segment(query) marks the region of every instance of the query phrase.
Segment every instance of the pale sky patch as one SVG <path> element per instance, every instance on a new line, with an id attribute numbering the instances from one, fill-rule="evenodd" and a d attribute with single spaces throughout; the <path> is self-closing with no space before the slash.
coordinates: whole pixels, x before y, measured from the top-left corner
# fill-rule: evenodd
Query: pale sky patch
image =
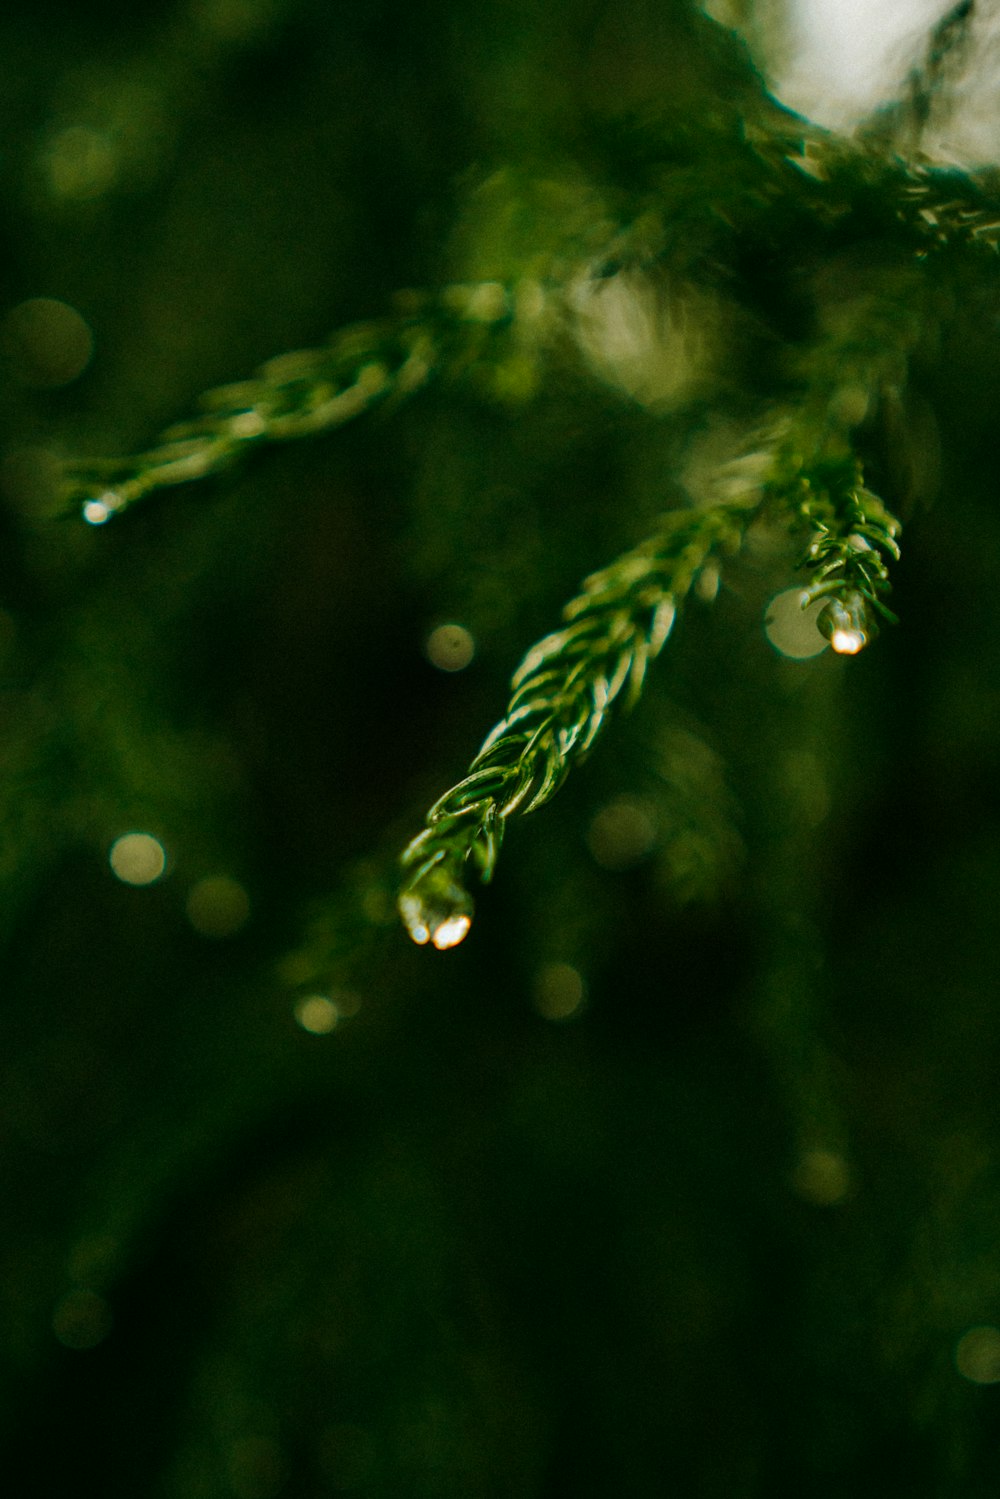
<path id="1" fill-rule="evenodd" d="M 949 8 L 949 0 L 790 0 L 790 62 L 775 81 L 775 91 L 786 105 L 831 128 L 849 128 L 879 105 L 897 97 L 910 70 L 923 58 L 929 31 Z"/>

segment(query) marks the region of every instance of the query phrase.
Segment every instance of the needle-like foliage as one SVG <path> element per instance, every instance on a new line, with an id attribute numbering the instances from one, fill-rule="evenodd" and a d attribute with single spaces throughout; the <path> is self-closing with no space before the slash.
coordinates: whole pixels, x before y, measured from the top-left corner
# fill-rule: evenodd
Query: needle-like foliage
<path id="1" fill-rule="evenodd" d="M 648 134 L 628 205 L 613 211 L 595 198 L 556 194 L 566 219 L 520 280 L 449 285 L 442 293 L 403 296 L 397 317 L 346 329 L 323 348 L 278 356 L 249 380 L 205 393 L 198 417 L 166 431 L 154 447 L 129 459 L 71 462 L 64 471 L 62 498 L 98 525 L 156 489 L 218 474 L 254 445 L 317 434 L 419 390 L 431 379 L 473 377 L 489 393 L 483 368 L 502 367 L 512 348 L 545 363 L 602 338 L 583 329 L 607 286 L 625 276 L 623 297 L 661 281 L 682 286 L 709 264 L 719 289 L 739 276 L 746 256 L 785 257 L 789 285 L 822 250 L 842 255 L 878 236 L 881 252 L 854 296 L 830 315 L 819 297 L 812 315 L 830 321 L 820 336 L 786 360 L 787 397 L 770 396 L 769 430 L 758 480 L 737 498 L 668 512 L 656 534 L 589 579 L 563 612 L 562 626 L 531 649 L 512 679 L 508 708 L 472 761 L 468 775 L 431 806 L 424 829 L 404 850 L 400 910 L 413 940 L 446 949 L 464 938 L 473 916 L 466 866 L 490 881 L 509 819 L 542 807 L 592 746 L 618 705 L 633 705 L 691 587 L 710 557 L 736 554 L 749 525 L 761 515 L 805 538 L 803 607 L 823 599 L 818 626 L 839 654 L 855 655 L 876 635 L 878 618 L 888 618 L 889 565 L 898 559 L 899 522 L 863 482 L 864 450 L 888 392 L 897 399 L 907 379 L 907 361 L 926 319 L 925 266 L 936 253 L 995 250 L 1000 239 L 1000 193 L 992 177 L 938 169 L 919 157 L 899 155 L 889 114 L 850 140 L 822 130 L 760 98 L 750 113 L 724 108 L 697 121 L 663 121 L 660 150 Z M 957 12 L 933 37 L 928 67 L 939 69 L 964 20 Z M 910 81 L 914 99 L 931 88 L 922 74 Z"/>

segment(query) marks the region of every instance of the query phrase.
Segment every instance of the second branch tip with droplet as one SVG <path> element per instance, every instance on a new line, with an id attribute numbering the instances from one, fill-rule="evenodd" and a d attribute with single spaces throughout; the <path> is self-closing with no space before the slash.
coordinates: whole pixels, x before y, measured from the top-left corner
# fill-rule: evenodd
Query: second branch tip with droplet
<path id="1" fill-rule="evenodd" d="M 865 599 L 858 591 L 852 591 L 839 598 L 835 597 L 828 600 L 817 619 L 817 626 L 837 654 L 854 656 L 859 653 L 877 634 L 877 626 Z"/>

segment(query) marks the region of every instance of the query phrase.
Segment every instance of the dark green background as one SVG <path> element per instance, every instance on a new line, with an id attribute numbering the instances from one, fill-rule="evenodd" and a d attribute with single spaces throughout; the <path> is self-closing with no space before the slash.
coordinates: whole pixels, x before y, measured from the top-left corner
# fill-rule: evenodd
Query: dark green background
<path id="1" fill-rule="evenodd" d="M 856 662 L 780 660 L 760 628 L 768 597 L 793 582 L 794 553 L 757 555 L 728 573 L 715 607 L 692 604 L 643 702 L 543 814 L 512 830 L 467 944 L 445 956 L 413 948 L 387 909 L 393 857 L 502 711 L 509 672 L 584 575 L 639 539 L 674 488 L 689 416 L 661 420 L 556 359 L 533 401 L 503 406 L 450 382 L 329 438 L 264 452 L 235 476 L 154 497 L 104 530 L 57 518 L 23 475 L 23 452 L 128 452 L 190 408 L 199 390 L 389 306 L 398 288 L 440 285 L 500 259 L 516 274 L 558 230 L 532 200 L 488 230 L 462 206 L 501 167 L 511 204 L 538 178 L 628 186 L 629 152 L 664 99 L 693 118 L 756 88 L 747 69 L 677 4 L 427 0 L 423 4 L 205 1 L 202 5 L 7 5 L 0 20 L 0 314 L 33 296 L 68 301 L 94 331 L 92 366 L 65 391 L 26 390 L 8 357 L 2 387 L 0 803 L 0 1216 L 0 1484 L 10 1495 L 267 1499 L 351 1494 L 396 1499 L 907 1495 L 986 1499 L 998 1490 L 998 1389 L 961 1376 L 955 1350 L 969 1328 L 1000 1323 L 1000 1033 L 996 432 L 998 304 L 996 263 L 951 273 L 916 382 L 942 436 L 941 493 L 912 507 L 894 599 L 904 622 Z M 650 857 L 619 873 L 597 867 L 584 835 L 601 806 L 633 792 L 655 807 L 661 840 Z M 47 165 L 58 132 L 80 123 L 111 140 L 117 176 L 91 198 L 59 196 Z M 220 873 L 246 886 L 252 919 L 228 940 L 200 937 L 184 915 L 191 883 Z M 163 839 L 169 874 L 147 890 L 118 884 L 106 863 L 111 841 L 137 827 Z M 588 1004 L 564 1024 L 544 1020 L 532 1001 L 540 968 L 559 961 L 580 969 Z M 422 654 L 429 629 L 456 618 L 479 648 L 468 671 L 445 677 Z M 361 1003 L 328 1037 L 295 1024 L 296 995 L 317 988 Z M 828 1204 L 808 1176 L 818 1151 L 839 1161 L 846 1187 Z"/>

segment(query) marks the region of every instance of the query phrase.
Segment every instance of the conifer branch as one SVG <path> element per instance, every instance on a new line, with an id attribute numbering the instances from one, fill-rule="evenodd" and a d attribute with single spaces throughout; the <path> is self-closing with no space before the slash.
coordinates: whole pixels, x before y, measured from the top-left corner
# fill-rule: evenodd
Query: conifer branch
<path id="1" fill-rule="evenodd" d="M 64 466 L 59 497 L 67 507 L 81 507 L 85 521 L 98 526 L 155 490 L 211 477 L 233 466 L 251 446 L 311 436 L 342 426 L 390 397 L 401 398 L 416 391 L 441 369 L 454 369 L 477 358 L 483 341 L 495 328 L 508 326 L 526 301 L 524 287 L 511 292 L 498 283 L 449 286 L 437 299 L 414 294 L 400 299 L 412 305 L 398 318 L 354 325 L 337 332 L 326 346 L 282 354 L 264 364 L 251 379 L 209 390 L 200 397 L 201 415 L 165 430 L 153 448 L 117 459 L 76 460 Z"/>
<path id="2" fill-rule="evenodd" d="M 800 519 L 815 528 L 802 564 L 812 572 L 814 580 L 801 596 L 803 609 L 821 598 L 827 601 L 817 619 L 817 625 L 837 654 L 856 655 L 878 634 L 877 615 L 896 623 L 897 619 L 883 600 L 891 590 L 889 561 L 898 561 L 900 524 L 876 495 L 864 487 L 860 465 L 851 457 L 801 480 L 804 492 L 796 508 Z"/>
<path id="3" fill-rule="evenodd" d="M 670 633 L 679 607 L 713 551 L 735 552 L 762 496 L 758 491 L 753 505 L 743 499 L 700 510 L 682 510 L 667 515 L 662 531 L 585 581 L 582 592 L 564 607 L 563 628 L 543 638 L 530 650 L 513 676 L 506 714 L 487 736 L 466 777 L 431 806 L 424 829 L 403 852 L 404 883 L 399 899 L 400 912 L 413 941 L 445 949 L 462 941 L 471 924 L 473 903 L 464 883 L 464 867 L 470 862 L 484 883 L 492 878 L 508 818 L 544 806 L 576 763 L 582 760 L 608 722 L 615 703 L 633 704 L 640 694 L 648 665 L 658 656 Z"/>
<path id="4" fill-rule="evenodd" d="M 996 253 L 1000 245 L 1000 180 L 995 170 L 971 172 L 940 166 L 919 157 L 904 159 L 898 157 L 887 158 L 888 170 L 873 179 L 873 190 L 885 189 L 896 220 L 916 242 L 918 259 L 923 259 L 933 251 L 960 248 Z"/>
<path id="5" fill-rule="evenodd" d="M 861 211 L 883 222 L 886 229 L 901 229 L 921 260 L 932 252 L 954 247 L 996 251 L 1000 248 L 1000 177 L 996 169 L 965 170 L 937 164 L 916 150 L 904 153 L 891 137 L 891 117 L 879 118 L 854 137 L 845 137 L 795 117 L 773 115 L 746 125 L 746 135 L 755 155 L 765 168 L 765 179 L 753 185 L 766 214 L 780 196 L 790 207 L 797 196 L 800 210 L 831 225 Z M 757 218 L 753 197 L 747 197 L 751 213 Z"/>
<path id="6" fill-rule="evenodd" d="M 952 245 L 997 251 L 1000 246 L 1000 185 L 995 171 L 975 174 L 937 168 L 925 162 L 916 161 L 908 164 L 905 180 L 898 191 L 897 218 L 924 243 L 923 255 L 931 249 L 943 249 Z"/>
<path id="7" fill-rule="evenodd" d="M 390 393 L 414 390 L 426 380 L 430 366 L 430 343 L 417 327 L 398 330 L 375 323 L 344 329 L 326 347 L 281 355 L 265 364 L 251 379 L 207 391 L 200 397 L 201 415 L 165 430 L 152 448 L 118 459 L 75 461 L 63 470 L 62 497 L 67 505 L 81 505 L 83 516 L 92 525 L 102 524 L 138 500 L 159 489 L 211 477 L 233 466 L 250 447 L 317 433 L 341 425 L 369 409 Z"/>
<path id="8" fill-rule="evenodd" d="M 389 398 L 401 398 L 419 389 L 434 375 L 475 367 L 487 338 L 508 327 L 534 341 L 566 315 L 566 296 L 580 259 L 553 262 L 554 281 L 546 285 L 528 278 L 510 286 L 492 281 L 447 287 L 439 294 L 405 294 L 400 315 L 338 331 L 324 347 L 287 353 L 266 362 L 252 378 L 203 393 L 198 416 L 166 429 L 150 449 L 120 458 L 72 460 L 63 467 L 59 497 L 67 508 L 79 508 L 90 525 L 101 525 L 153 491 L 215 476 L 233 466 L 252 446 L 310 436 L 337 428 Z M 831 224 L 865 203 L 916 242 L 918 258 L 951 245 L 1000 248 L 1000 189 L 994 175 L 940 169 L 919 159 L 904 160 L 876 138 L 845 140 L 775 108 L 759 119 L 743 124 L 738 141 L 729 132 L 731 196 L 724 214 L 717 205 L 724 188 L 710 175 L 703 184 L 682 168 L 661 178 L 654 212 L 640 212 L 632 226 L 607 231 L 606 263 L 636 255 L 642 263 L 668 257 L 668 224 L 677 220 L 688 235 L 699 204 L 709 224 L 764 233 L 777 202 Z"/>
<path id="9" fill-rule="evenodd" d="M 750 523 L 765 510 L 813 533 L 802 562 L 814 575 L 802 598 L 802 607 L 826 599 L 817 624 L 838 654 L 855 655 L 877 635 L 874 613 L 895 620 L 883 600 L 890 588 L 888 561 L 898 559 L 899 523 L 864 485 L 861 467 L 853 455 L 800 461 L 788 431 L 775 430 L 763 445 L 770 450 L 770 471 L 756 482 L 737 482 L 735 499 L 669 513 L 660 532 L 585 581 L 582 592 L 563 608 L 564 627 L 540 640 L 526 655 L 512 678 L 506 714 L 487 736 L 464 778 L 430 807 L 424 827 L 401 854 L 403 878 L 398 905 L 411 939 L 443 950 L 460 944 L 470 929 L 474 908 L 464 872 L 470 864 L 484 884 L 492 879 L 508 818 L 537 810 L 553 796 L 575 764 L 582 761 L 608 722 L 615 704 L 633 705 L 641 692 L 647 667 L 658 656 L 673 627 L 678 609 L 713 553 L 736 554 Z"/>

